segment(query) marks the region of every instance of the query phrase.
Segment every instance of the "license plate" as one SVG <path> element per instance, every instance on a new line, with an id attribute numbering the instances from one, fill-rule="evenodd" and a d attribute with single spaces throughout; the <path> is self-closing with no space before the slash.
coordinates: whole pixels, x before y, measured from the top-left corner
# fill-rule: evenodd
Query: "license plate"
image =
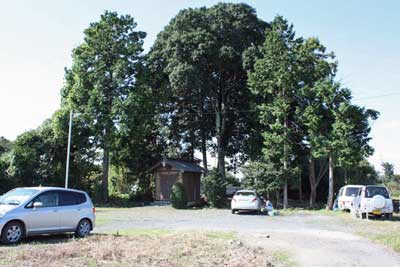
<path id="1" fill-rule="evenodd" d="M 373 210 L 372 214 L 373 213 L 375 215 L 381 215 L 381 211 L 379 210 Z"/>

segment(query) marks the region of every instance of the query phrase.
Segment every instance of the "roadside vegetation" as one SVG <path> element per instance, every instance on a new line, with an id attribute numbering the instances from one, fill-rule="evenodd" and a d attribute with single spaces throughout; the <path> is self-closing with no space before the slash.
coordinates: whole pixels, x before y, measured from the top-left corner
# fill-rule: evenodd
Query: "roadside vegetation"
<path id="1" fill-rule="evenodd" d="M 281 264 L 279 260 L 283 260 L 281 256 L 268 256 L 268 253 L 260 248 L 250 248 L 239 242 L 230 242 L 231 235 L 220 234 L 215 232 L 211 233 L 190 232 L 186 233 L 176 233 L 154 232 L 150 234 L 146 230 L 142 233 L 138 230 L 124 232 L 124 235 L 96 235 L 83 239 L 73 239 L 65 237 L 59 237 L 28 242 L 22 245 L 9 247 L 0 246 L 0 266 L 20 267 L 25 266 L 117 266 L 223 266 L 289 266 L 284 263 Z"/>
<path id="2" fill-rule="evenodd" d="M 72 64 L 65 71 L 59 109 L 36 129 L 21 134 L 12 142 L 0 137 L 0 194 L 17 186 L 64 186 L 66 157 L 70 112 L 74 112 L 70 164 L 70 187 L 87 191 L 95 202 L 122 206 L 151 201 L 154 193 L 154 181 L 147 171 L 164 157 L 193 161 L 196 152 L 201 152 L 201 161 L 208 174 L 203 181 L 204 194 L 211 206 L 224 207 L 225 186 L 238 184 L 228 177 L 242 169 L 244 174 L 242 186 L 251 187 L 260 193 L 272 196 L 287 209 L 289 194 L 297 193 L 300 198 L 308 197 L 311 208 L 319 201 L 326 201 L 328 207 L 332 208 L 335 188 L 347 183 L 379 183 L 378 174 L 366 159 L 374 150 L 369 144 L 370 122 L 378 118 L 379 112 L 353 104 L 351 90 L 338 82 L 336 76 L 339 64 L 334 55 L 322 41 L 315 37 L 307 38 L 296 34 L 294 25 L 280 15 L 266 22 L 248 4 L 221 3 L 208 7 L 183 9 L 158 34 L 150 50 L 145 54 L 143 47 L 146 36 L 132 15 L 106 11 L 83 31 L 83 41 L 72 50 Z M 216 169 L 209 168 L 207 154 L 217 157 Z"/>

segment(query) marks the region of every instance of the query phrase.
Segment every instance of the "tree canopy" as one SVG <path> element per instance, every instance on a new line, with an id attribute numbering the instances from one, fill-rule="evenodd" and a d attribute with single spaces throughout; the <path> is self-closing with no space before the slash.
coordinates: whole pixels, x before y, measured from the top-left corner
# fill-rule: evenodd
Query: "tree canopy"
<path id="1" fill-rule="evenodd" d="M 237 185 L 238 181 L 225 171 L 243 170 L 242 184 L 264 194 L 283 192 L 283 206 L 287 208 L 289 195 L 298 189 L 300 198 L 304 193 L 309 196 L 311 207 L 319 199 L 327 202 L 327 207 L 332 208 L 334 188 L 349 183 L 375 183 L 378 175 L 366 159 L 374 152 L 370 144 L 370 121 L 378 118 L 379 112 L 353 104 L 351 90 L 342 86 L 336 79 L 338 62 L 317 37 L 306 38 L 296 35 L 293 25 L 280 15 L 268 23 L 257 17 L 256 10 L 246 4 L 220 3 L 210 7 L 191 8 L 180 11 L 158 35 L 149 52 L 145 54 L 142 47 L 146 33 L 139 30 L 133 16 L 106 11 L 84 31 L 83 42 L 72 51 L 72 65 L 65 69 L 65 81 L 61 93 L 61 105 L 54 115 L 37 128 L 23 133 L 13 143 L 0 137 L 0 190 L 4 191 L 14 186 L 49 185 L 64 186 L 69 122 L 69 113 L 73 111 L 70 162 L 71 186 L 87 190 L 99 201 L 108 202 L 109 189 L 113 197 L 123 195 L 130 199 L 151 200 L 155 184 L 147 169 L 165 156 L 195 161 L 195 152 L 201 152 L 205 169 L 210 165 L 207 158 L 210 154 L 217 158 L 217 164 L 202 181 L 205 194 L 215 206 L 224 205 L 225 186 L 230 183 Z M 385 163 L 384 180 L 394 181 L 393 166 Z"/>

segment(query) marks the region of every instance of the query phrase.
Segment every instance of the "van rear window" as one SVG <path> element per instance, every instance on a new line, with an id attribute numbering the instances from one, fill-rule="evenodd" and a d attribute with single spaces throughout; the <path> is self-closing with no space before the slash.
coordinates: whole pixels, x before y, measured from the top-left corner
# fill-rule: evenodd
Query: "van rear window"
<path id="1" fill-rule="evenodd" d="M 348 196 L 357 195 L 357 194 L 359 190 L 359 188 L 355 187 L 347 187 L 345 194 L 345 196 Z"/>
<path id="2" fill-rule="evenodd" d="M 389 198 L 389 194 L 385 187 L 367 187 L 365 193 L 365 197 L 367 198 L 371 198 L 377 195 L 380 195 L 386 198 Z"/>
<path id="3" fill-rule="evenodd" d="M 234 195 L 239 196 L 254 196 L 256 195 L 252 192 L 236 192 L 236 194 Z"/>

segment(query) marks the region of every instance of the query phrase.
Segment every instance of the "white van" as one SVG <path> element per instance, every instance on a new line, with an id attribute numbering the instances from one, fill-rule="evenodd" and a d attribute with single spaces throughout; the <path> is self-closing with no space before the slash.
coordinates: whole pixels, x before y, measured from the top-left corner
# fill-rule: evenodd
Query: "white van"
<path id="1" fill-rule="evenodd" d="M 354 199 L 352 212 L 354 216 L 360 218 L 365 219 L 372 215 L 379 218 L 383 215 L 388 219 L 392 219 L 393 209 L 393 202 L 388 191 L 386 187 L 373 185 L 366 186 L 362 186 L 357 195 Z"/>
<path id="2" fill-rule="evenodd" d="M 359 185 L 347 185 L 340 188 L 338 196 L 338 206 L 340 210 L 346 211 L 350 211 L 352 207 L 352 205 L 354 198 L 358 193 L 359 189 L 363 186 Z"/>

